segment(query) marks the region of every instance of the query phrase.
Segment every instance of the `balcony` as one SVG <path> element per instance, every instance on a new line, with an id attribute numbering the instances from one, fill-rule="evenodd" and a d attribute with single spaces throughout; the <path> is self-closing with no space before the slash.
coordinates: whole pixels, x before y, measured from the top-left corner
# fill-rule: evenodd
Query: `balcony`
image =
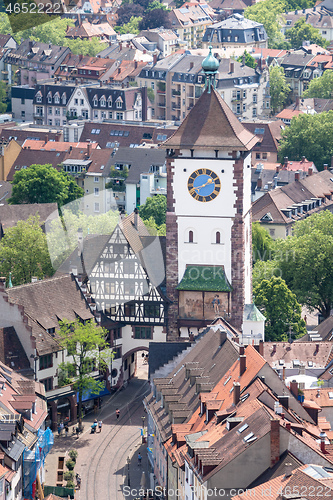
<path id="1" fill-rule="evenodd" d="M 177 109 L 181 109 L 181 105 L 179 104 L 172 103 L 172 108 L 173 110 Z"/>
<path id="2" fill-rule="evenodd" d="M 181 95 L 181 91 L 179 90 L 174 90 L 173 88 L 172 92 L 172 96 L 179 96 Z"/>
<path id="3" fill-rule="evenodd" d="M 165 94 L 166 92 L 165 88 L 164 90 L 162 89 L 157 89 L 157 93 L 160 94 Z"/>
<path id="4" fill-rule="evenodd" d="M 158 102 L 157 105 L 159 107 L 166 107 L 166 101 L 160 101 L 162 102 Z"/>

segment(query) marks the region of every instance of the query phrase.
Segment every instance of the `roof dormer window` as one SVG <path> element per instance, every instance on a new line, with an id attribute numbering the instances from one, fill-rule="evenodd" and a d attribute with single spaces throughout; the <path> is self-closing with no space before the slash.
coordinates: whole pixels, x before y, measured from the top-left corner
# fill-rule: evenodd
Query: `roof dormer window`
<path id="1" fill-rule="evenodd" d="M 52 102 L 52 95 L 50 91 L 47 95 L 47 101 L 50 105 Z"/>
<path id="2" fill-rule="evenodd" d="M 107 101 L 108 103 L 108 107 L 111 108 L 112 106 L 112 98 L 113 97 L 109 96 Z"/>
<path id="3" fill-rule="evenodd" d="M 102 97 L 101 95 L 100 102 L 100 106 L 102 107 L 106 107 L 106 99 L 104 95 Z"/>

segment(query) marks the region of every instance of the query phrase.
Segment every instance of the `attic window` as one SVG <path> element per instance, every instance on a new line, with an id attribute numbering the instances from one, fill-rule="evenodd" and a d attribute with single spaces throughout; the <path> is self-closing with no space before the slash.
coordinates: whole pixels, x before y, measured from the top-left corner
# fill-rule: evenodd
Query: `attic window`
<path id="1" fill-rule="evenodd" d="M 246 393 L 245 395 L 240 398 L 240 400 L 242 403 L 248 399 L 249 395 L 249 393 Z"/>
<path id="2" fill-rule="evenodd" d="M 296 359 L 292 361 L 294 369 L 296 367 L 298 367 L 300 366 L 300 361 Z"/>
<path id="3" fill-rule="evenodd" d="M 229 376 L 224 383 L 224 386 L 228 383 L 231 378 L 231 376 Z"/>
<path id="4" fill-rule="evenodd" d="M 283 366 L 284 364 L 284 360 L 280 359 L 279 361 L 279 365 Z"/>
<path id="5" fill-rule="evenodd" d="M 329 399 L 333 399 L 333 392 L 330 392 L 328 393 Z"/>
<path id="6" fill-rule="evenodd" d="M 240 433 L 241 433 L 248 428 L 248 424 L 245 424 L 239 428 L 238 431 Z"/>
<path id="7" fill-rule="evenodd" d="M 255 128 L 255 129 L 254 133 L 257 134 L 264 134 L 265 130 L 264 128 Z"/>

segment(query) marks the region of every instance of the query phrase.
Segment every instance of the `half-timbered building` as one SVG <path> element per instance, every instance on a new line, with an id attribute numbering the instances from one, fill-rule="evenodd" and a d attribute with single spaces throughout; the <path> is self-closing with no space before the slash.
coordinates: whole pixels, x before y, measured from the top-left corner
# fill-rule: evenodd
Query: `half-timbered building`
<path id="1" fill-rule="evenodd" d="M 110 342 L 114 352 L 110 381 L 112 387 L 119 386 L 134 375 L 136 364 L 136 351 L 148 351 L 150 342 L 166 341 L 166 309 L 168 302 L 164 293 L 165 268 L 164 261 L 164 250 L 165 242 L 163 237 L 152 236 L 137 213 L 133 213 L 118 223 L 111 235 L 89 235 L 84 239 L 80 252 L 75 251 L 59 269 L 57 273 L 66 273 L 73 272 L 81 275 L 83 289 L 95 305 L 97 318 L 101 325 L 108 329 Z"/>

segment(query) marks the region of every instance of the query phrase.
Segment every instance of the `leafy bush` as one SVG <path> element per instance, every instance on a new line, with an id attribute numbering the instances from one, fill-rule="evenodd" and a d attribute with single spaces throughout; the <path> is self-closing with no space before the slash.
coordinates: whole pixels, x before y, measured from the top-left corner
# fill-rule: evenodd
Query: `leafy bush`
<path id="1" fill-rule="evenodd" d="M 73 481 L 68 481 L 66 485 L 67 488 L 75 488 L 75 485 Z"/>
<path id="2" fill-rule="evenodd" d="M 76 462 L 77 456 L 78 456 L 78 452 L 76 450 L 72 449 L 73 450 L 70 450 L 68 454 L 72 461 Z"/>
<path id="3" fill-rule="evenodd" d="M 74 469 L 75 465 L 75 461 L 71 460 L 67 460 L 69 461 L 66 461 L 66 466 L 70 472 L 71 471 Z"/>
<path id="4" fill-rule="evenodd" d="M 74 476 L 74 472 L 72 471 L 66 471 L 64 474 L 64 479 L 67 481 L 72 481 Z"/>

